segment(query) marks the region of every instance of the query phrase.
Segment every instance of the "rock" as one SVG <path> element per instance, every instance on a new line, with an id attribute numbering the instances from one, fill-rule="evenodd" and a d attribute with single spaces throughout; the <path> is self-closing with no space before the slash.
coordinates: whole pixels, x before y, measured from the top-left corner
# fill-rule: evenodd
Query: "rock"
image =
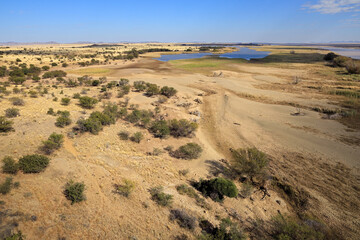
<path id="1" fill-rule="evenodd" d="M 281 201 L 280 200 L 276 200 L 276 203 L 280 205 L 281 205 Z"/>

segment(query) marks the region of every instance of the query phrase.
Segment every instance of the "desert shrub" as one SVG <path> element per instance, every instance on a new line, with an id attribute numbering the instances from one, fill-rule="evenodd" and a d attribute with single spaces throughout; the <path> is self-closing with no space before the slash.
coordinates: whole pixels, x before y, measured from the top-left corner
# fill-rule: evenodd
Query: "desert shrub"
<path id="1" fill-rule="evenodd" d="M 13 184 L 12 181 L 12 177 L 7 177 L 4 182 L 0 184 L 0 193 L 4 195 L 5 195 L 10 192 L 11 188 Z"/>
<path id="2" fill-rule="evenodd" d="M 203 230 L 202 234 L 196 239 L 200 240 L 243 240 L 247 239 L 246 233 L 245 235 L 242 230 L 237 224 L 232 222 L 229 218 L 224 218 L 226 219 L 222 219 L 220 225 L 216 227 L 207 220 L 201 220 L 199 223 L 200 228 Z"/>
<path id="3" fill-rule="evenodd" d="M 53 70 L 55 71 L 50 71 L 43 74 L 42 78 L 44 79 L 49 78 L 65 77 L 66 77 L 67 73 L 61 70 Z"/>
<path id="4" fill-rule="evenodd" d="M 62 67 L 64 67 L 64 68 L 68 66 L 68 64 L 66 63 L 62 63 Z"/>
<path id="5" fill-rule="evenodd" d="M 55 63 L 51 63 L 51 66 L 57 66 L 59 64 Z"/>
<path id="6" fill-rule="evenodd" d="M 25 238 L 25 237 L 22 233 L 21 231 L 16 232 L 18 233 L 14 233 L 9 236 L 3 239 L 6 240 L 24 240 Z"/>
<path id="7" fill-rule="evenodd" d="M 333 66 L 338 67 L 345 67 L 345 63 L 348 61 L 349 61 L 350 58 L 342 56 L 339 56 L 333 59 Z"/>
<path id="8" fill-rule="evenodd" d="M 12 98 L 10 100 L 14 106 L 24 106 L 25 104 L 24 100 L 20 98 L 16 97 Z"/>
<path id="9" fill-rule="evenodd" d="M 160 91 L 159 86 L 158 86 L 155 84 L 148 84 L 148 86 L 146 90 L 146 93 L 145 94 L 150 97 L 151 96 L 159 94 Z"/>
<path id="10" fill-rule="evenodd" d="M 345 63 L 345 67 L 348 73 L 351 74 L 360 74 L 360 61 L 356 61 L 352 60 L 353 61 L 348 61 Z"/>
<path id="11" fill-rule="evenodd" d="M 100 85 L 100 81 L 98 80 L 93 80 L 91 84 L 92 86 L 96 86 Z"/>
<path id="12" fill-rule="evenodd" d="M 177 150 L 170 152 L 170 155 L 173 157 L 181 159 L 187 159 L 187 160 L 199 158 L 202 151 L 202 150 L 201 146 L 195 143 L 188 143 L 184 145 L 179 147 Z"/>
<path id="13" fill-rule="evenodd" d="M 253 184 L 252 184 L 249 182 L 244 182 L 242 185 L 241 192 L 240 190 L 240 195 L 244 198 L 248 197 L 252 194 L 253 190 Z"/>
<path id="14" fill-rule="evenodd" d="M 116 184 L 115 187 L 115 189 L 117 193 L 126 197 L 129 197 L 132 191 L 134 190 L 135 186 L 135 182 L 132 181 L 127 179 L 124 179 L 123 182 L 124 183 L 120 185 Z"/>
<path id="15" fill-rule="evenodd" d="M 133 85 L 136 90 L 140 92 L 145 90 L 147 88 L 147 84 L 143 81 L 135 81 Z"/>
<path id="16" fill-rule="evenodd" d="M 132 123 L 136 124 L 145 128 L 150 124 L 151 118 L 155 115 L 149 110 L 142 110 L 134 109 L 131 113 L 126 116 L 126 120 Z"/>
<path id="17" fill-rule="evenodd" d="M 194 122 L 191 122 L 185 119 L 177 120 L 178 119 L 173 119 L 168 122 L 169 129 L 170 131 L 170 135 L 174 136 L 175 137 L 191 137 L 198 127 L 198 124 Z"/>
<path id="18" fill-rule="evenodd" d="M 154 136 L 154 137 L 163 138 L 167 137 L 170 133 L 170 130 L 166 121 L 164 120 L 157 120 L 152 122 L 150 127 L 149 130 Z"/>
<path id="19" fill-rule="evenodd" d="M 72 204 L 86 200 L 86 198 L 84 194 L 85 186 L 85 184 L 83 183 L 77 182 L 73 182 L 71 179 L 65 186 L 64 194 L 67 199 L 71 201 L 71 205 Z"/>
<path id="20" fill-rule="evenodd" d="M 86 96 L 84 96 L 79 98 L 79 102 L 80 106 L 87 109 L 91 109 L 94 108 L 95 104 L 99 103 L 97 99 Z"/>
<path id="21" fill-rule="evenodd" d="M 238 190 L 234 183 L 229 180 L 220 177 L 208 180 L 201 180 L 198 182 L 194 183 L 194 187 L 204 195 L 210 197 L 212 200 L 217 201 L 221 201 L 225 198 L 223 197 L 226 196 L 232 198 L 236 197 L 238 194 Z"/>
<path id="22" fill-rule="evenodd" d="M 4 173 L 12 174 L 16 174 L 17 173 L 19 168 L 18 165 L 13 158 L 9 156 L 5 156 L 2 161 L 3 162 L 2 171 Z"/>
<path id="23" fill-rule="evenodd" d="M 120 119 L 123 115 L 123 109 L 119 109 L 119 107 L 115 104 L 109 103 L 104 106 L 104 108 L 103 113 L 110 117 L 112 122 L 110 123 L 114 124 L 119 117 Z"/>
<path id="24" fill-rule="evenodd" d="M 163 87 L 162 87 L 160 91 L 161 95 L 163 95 L 169 98 L 175 95 L 176 95 L 177 91 L 176 89 L 172 87 L 165 86 Z"/>
<path id="25" fill-rule="evenodd" d="M 185 176 L 189 173 L 189 169 L 182 169 L 184 170 L 180 170 L 178 171 L 180 175 Z"/>
<path id="26" fill-rule="evenodd" d="M 102 126 L 101 122 L 97 119 L 93 118 L 83 119 L 82 118 L 77 121 L 77 130 L 79 130 L 81 132 L 89 132 L 93 134 L 97 134 L 102 130 Z"/>
<path id="27" fill-rule="evenodd" d="M 171 221 L 176 221 L 179 225 L 180 227 L 191 230 L 194 230 L 196 226 L 196 218 L 192 216 L 191 216 L 185 211 L 181 209 L 172 209 L 170 212 L 170 217 L 169 217 Z"/>
<path id="28" fill-rule="evenodd" d="M 45 71 L 47 71 L 51 68 L 48 66 L 42 66 L 42 70 Z"/>
<path id="29" fill-rule="evenodd" d="M 130 85 L 122 85 L 121 87 L 121 91 L 125 94 L 124 95 L 129 93 L 130 91 Z"/>
<path id="30" fill-rule="evenodd" d="M 55 116 L 56 114 L 53 108 L 49 108 L 47 112 L 48 116 L 49 115 Z"/>
<path id="31" fill-rule="evenodd" d="M 90 120 L 95 121 L 99 121 L 103 126 L 105 125 L 109 125 L 115 123 L 115 120 L 111 118 L 112 117 L 108 115 L 98 111 L 94 111 L 96 112 L 92 112 L 89 118 Z"/>
<path id="32" fill-rule="evenodd" d="M 13 122 L 11 120 L 7 120 L 5 116 L 0 116 L 0 133 L 2 132 L 4 133 L 9 132 L 14 130 L 13 127 L 12 128 Z"/>
<path id="33" fill-rule="evenodd" d="M 55 150 L 60 149 L 64 141 L 64 137 L 62 134 L 52 133 L 46 141 L 43 141 L 43 145 L 41 148 L 42 151 L 46 154 L 50 154 L 54 152 Z"/>
<path id="34" fill-rule="evenodd" d="M 168 101 L 168 98 L 162 95 L 158 97 L 157 103 L 162 104 Z"/>
<path id="35" fill-rule="evenodd" d="M 197 198 L 198 196 L 198 195 L 195 190 L 191 187 L 185 184 L 181 184 L 181 185 L 176 186 L 177 191 L 181 194 L 184 195 L 186 195 L 192 198 Z"/>
<path id="36" fill-rule="evenodd" d="M 15 87 L 13 89 L 13 93 L 16 94 L 20 93 L 21 91 L 19 88 Z"/>
<path id="37" fill-rule="evenodd" d="M 248 175 L 251 179 L 254 177 L 260 177 L 264 175 L 269 160 L 266 154 L 260 151 L 256 148 L 255 147 L 253 148 L 233 150 L 232 152 L 233 160 L 232 162 L 233 168 L 238 174 L 244 174 Z"/>
<path id="38" fill-rule="evenodd" d="M 15 108 L 9 108 L 5 110 L 5 116 L 9 118 L 13 118 L 19 116 L 20 116 L 19 109 Z"/>
<path id="39" fill-rule="evenodd" d="M 80 93 L 77 93 L 73 94 L 73 99 L 79 99 L 81 97 Z"/>
<path id="40" fill-rule="evenodd" d="M 71 124 L 72 122 L 69 116 L 65 114 L 60 114 L 60 115 L 56 120 L 55 124 L 57 127 L 61 127 L 62 128 Z M 66 110 L 65 112 L 67 112 Z"/>
<path id="41" fill-rule="evenodd" d="M 134 109 L 131 113 L 126 116 L 126 120 L 132 123 L 138 123 L 136 122 L 140 121 L 141 117 L 141 111 L 137 109 Z"/>
<path id="42" fill-rule="evenodd" d="M 290 239 L 294 240 L 313 239 L 320 240 L 325 239 L 324 233 L 322 231 L 323 226 L 319 223 L 315 224 L 308 224 L 305 222 L 299 222 L 289 217 L 285 217 L 281 215 L 277 215 L 277 216 L 273 218 L 271 222 L 272 226 L 272 236 L 276 239 L 285 240 Z"/>
<path id="43" fill-rule="evenodd" d="M 334 59 L 334 58 L 338 57 L 338 55 L 332 52 L 330 52 L 325 55 L 324 56 L 324 60 L 327 61 L 333 61 Z"/>
<path id="44" fill-rule="evenodd" d="M 32 154 L 34 155 L 26 155 L 19 159 L 19 169 L 21 170 L 25 173 L 38 173 L 44 170 L 48 165 L 50 160 L 48 157 L 42 155 L 36 154 Z"/>
<path id="45" fill-rule="evenodd" d="M 158 186 L 150 189 L 151 199 L 161 206 L 169 206 L 172 204 L 173 200 L 173 196 L 169 194 L 167 194 L 163 192 L 163 188 L 162 186 Z"/>
<path id="46" fill-rule="evenodd" d="M 150 155 L 154 156 L 158 156 L 162 154 L 163 152 L 163 150 L 159 148 L 153 148 L 153 151 L 148 153 Z"/>
<path id="47" fill-rule="evenodd" d="M 129 84 L 129 80 L 127 79 L 121 78 L 118 84 L 120 85 L 118 86 L 124 86 Z"/>
<path id="48" fill-rule="evenodd" d="M 10 78 L 9 76 L 9 81 L 17 85 L 19 85 L 23 84 L 26 80 L 26 79 L 25 77 L 15 76 L 11 76 Z"/>
<path id="49" fill-rule="evenodd" d="M 69 105 L 69 104 L 71 100 L 70 98 L 62 98 L 61 100 L 61 104 L 66 106 Z"/>
<path id="50" fill-rule="evenodd" d="M 140 143 L 143 138 L 143 134 L 141 132 L 137 132 L 133 134 L 130 138 L 131 141 L 138 143 Z"/>
<path id="51" fill-rule="evenodd" d="M 129 132 L 125 131 L 122 131 L 118 133 L 118 137 L 119 136 L 121 140 L 128 140 L 129 138 Z"/>

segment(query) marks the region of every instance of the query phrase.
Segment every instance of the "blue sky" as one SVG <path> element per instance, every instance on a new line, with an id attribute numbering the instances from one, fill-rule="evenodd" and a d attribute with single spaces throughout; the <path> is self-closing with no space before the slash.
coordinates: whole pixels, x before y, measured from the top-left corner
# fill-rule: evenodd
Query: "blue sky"
<path id="1" fill-rule="evenodd" d="M 85 1 L 80 0 L 44 1 L 0 0 L 0 42 L 14 41 L 19 42 L 44 42 L 49 41 L 66 42 L 89 41 L 99 42 L 146 41 L 175 42 L 191 42 L 195 41 L 210 42 L 318 42 L 341 41 L 360 41 L 360 0 L 227 0 L 217 1 L 213 0 L 171 1 L 151 0 Z"/>

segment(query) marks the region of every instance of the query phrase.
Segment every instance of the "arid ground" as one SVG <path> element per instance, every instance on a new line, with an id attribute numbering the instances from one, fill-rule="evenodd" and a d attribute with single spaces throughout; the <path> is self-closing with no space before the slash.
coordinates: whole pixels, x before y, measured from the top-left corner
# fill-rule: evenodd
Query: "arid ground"
<path id="1" fill-rule="evenodd" d="M 259 220 L 265 226 L 278 214 L 300 218 L 315 219 L 333 231 L 339 239 L 357 239 L 360 233 L 360 118 L 356 111 L 360 110 L 360 74 L 349 75 L 343 68 L 333 67 L 322 58 L 328 51 L 307 47 L 261 46 L 253 49 L 271 51 L 268 57 L 256 60 L 222 59 L 213 56 L 194 59 L 163 62 L 154 59 L 160 52 L 147 52 L 132 60 L 116 59 L 105 62 L 101 54 L 110 54 L 113 47 L 85 48 L 81 45 L 41 45 L 4 48 L 0 51 L 23 50 L 17 54 L 2 54 L 0 64 L 8 67 L 18 58 L 24 63 L 40 66 L 58 63 L 49 70 L 64 70 L 67 74 L 64 79 L 75 79 L 87 75 L 95 80 L 106 76 L 105 84 L 125 78 L 131 85 L 138 80 L 175 88 L 178 93 L 160 104 L 157 96 L 146 96 L 132 88 L 126 96 L 118 98 L 114 88 L 104 91 L 113 93 L 101 99 L 94 109 L 83 109 L 73 97 L 76 93 L 97 98 L 104 93 L 101 86 L 70 86 L 51 78 L 34 81 L 29 79 L 17 87 L 22 91 L 14 92 L 15 84 L 8 85 L 0 100 L 0 116 L 4 115 L 6 109 L 13 107 L 11 98 L 18 97 L 24 100 L 25 106 L 14 106 L 20 110 L 20 116 L 12 118 L 14 130 L 0 136 L 0 159 L 9 156 L 18 159 L 27 154 L 41 153 L 39 148 L 52 132 L 64 134 L 63 146 L 50 155 L 50 165 L 40 173 L 26 174 L 20 171 L 12 178 L 21 185 L 4 195 L 0 195 L 0 238 L 6 237 L 19 230 L 29 239 L 176 239 L 195 239 L 203 231 L 198 225 L 191 231 L 168 219 L 170 209 L 183 209 L 197 219 L 206 219 L 217 226 L 222 218 L 229 218 L 243 229 L 249 239 L 263 239 L 262 228 L 258 226 Z M 202 206 L 194 198 L 178 193 L 176 186 L 219 176 L 232 179 L 239 190 L 244 188 L 244 183 L 230 174 L 232 159 L 231 149 L 256 147 L 269 157 L 265 185 L 254 186 L 247 197 L 225 198 L 223 202 L 216 202 L 202 195 Z M 154 110 L 157 105 L 165 120 L 176 118 L 196 121 L 199 126 L 193 137 L 156 139 L 150 132 L 123 119 L 103 128 L 98 134 L 84 133 L 72 134 L 73 128 L 80 117 L 88 118 L 92 111 L 102 111 L 105 102 L 122 103 L 126 97 L 129 111 L 134 108 Z M 172 145 L 175 149 L 189 142 L 195 142 L 203 148 L 201 156 L 193 160 L 176 159 L 163 150 L 161 154 L 151 154 L 155 148 L 162 149 Z M 84 183 L 86 200 L 73 205 L 64 195 L 64 186 L 70 180 Z M 172 207 L 161 207 L 153 201 L 149 189 L 162 185 L 165 193 L 173 195 Z M 49 108 L 70 112 L 71 124 L 62 128 L 55 126 L 56 117 L 48 114 Z M 78 55 L 99 53 L 95 58 L 101 63 L 81 67 L 77 64 L 87 59 L 61 57 L 66 53 Z M 130 196 L 126 197 L 116 193 L 114 185 L 122 183 L 124 178 L 136 183 Z M 120 131 L 141 132 L 145 138 L 139 143 L 120 139 L 118 135 Z M 150 44 L 128 44 L 118 48 L 123 52 L 134 47 L 138 49 L 155 48 Z M 185 51 L 187 46 L 168 44 L 154 47 Z M 60 100 L 65 97 L 71 98 L 70 105 L 62 105 Z M 42 55 L 38 53 L 25 54 L 31 50 L 49 52 Z M 0 173 L 1 183 L 11 174 Z M 357 94 L 337 94 L 339 90 Z M 37 91 L 37 97 L 31 97 L 30 91 Z M 65 68 L 61 66 L 61 61 L 69 63 Z M 6 82 L 9 77 L 1 77 L 1 81 Z M 179 170 L 189 170 L 185 176 Z M 232 51 L 228 48 L 219 51 Z M 264 187 L 268 194 L 264 195 Z"/>

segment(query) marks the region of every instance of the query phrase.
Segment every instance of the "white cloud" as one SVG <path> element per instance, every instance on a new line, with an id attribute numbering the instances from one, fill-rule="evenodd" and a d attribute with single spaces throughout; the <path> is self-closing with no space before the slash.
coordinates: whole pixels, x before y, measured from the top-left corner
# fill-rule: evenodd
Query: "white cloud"
<path id="1" fill-rule="evenodd" d="M 325 14 L 332 14 L 344 12 L 355 12 L 360 11 L 360 0 L 321 0 L 318 3 L 314 4 L 308 4 L 304 6 L 305 8 Z"/>

